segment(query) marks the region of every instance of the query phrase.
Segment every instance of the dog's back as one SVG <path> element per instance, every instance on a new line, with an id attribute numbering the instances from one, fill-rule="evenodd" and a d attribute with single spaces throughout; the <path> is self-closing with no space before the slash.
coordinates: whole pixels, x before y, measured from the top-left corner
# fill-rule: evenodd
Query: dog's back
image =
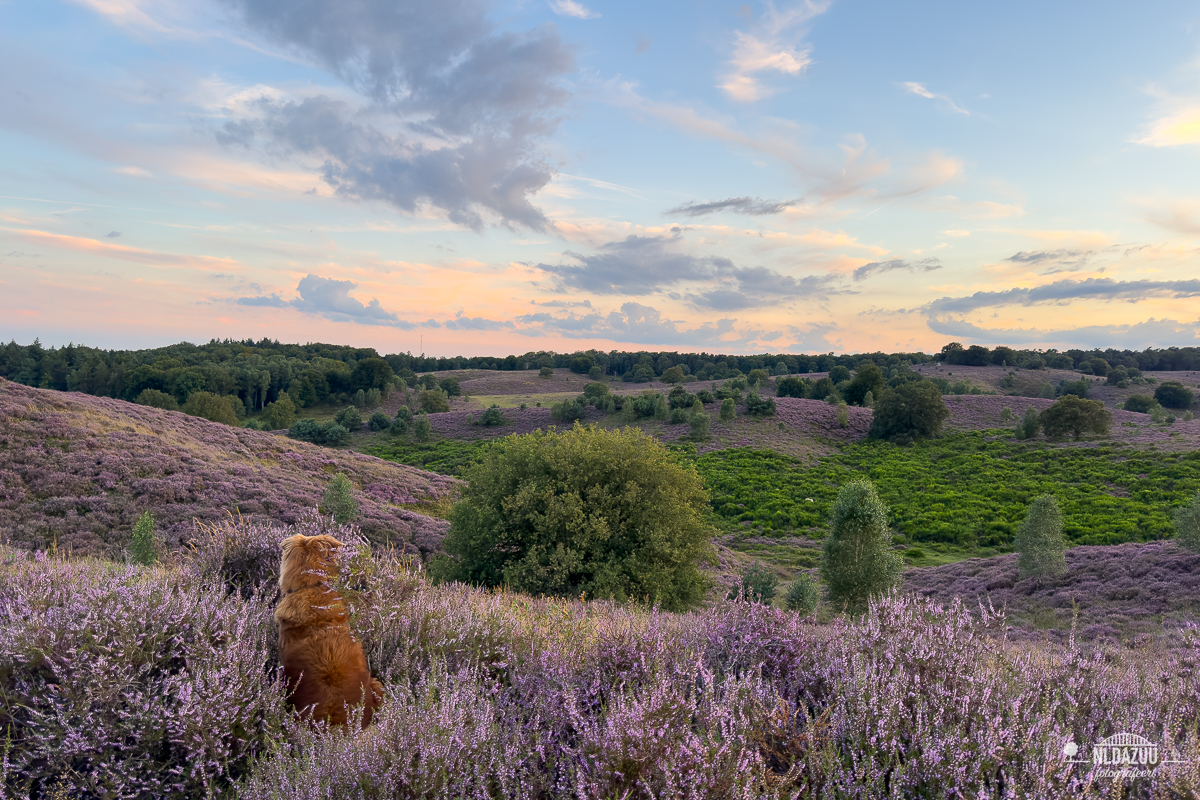
<path id="1" fill-rule="evenodd" d="M 284 541 L 280 582 L 284 596 L 274 614 L 280 630 L 279 647 L 293 707 L 317 720 L 328 720 L 331 725 L 346 725 L 346 705 L 364 704 L 363 727 L 369 724 L 382 696 L 382 685 L 372 678 L 361 644 L 352 636 L 341 596 L 328 585 L 337 572 L 331 554 L 341 543 L 329 536 L 308 537 L 298 534 Z"/>

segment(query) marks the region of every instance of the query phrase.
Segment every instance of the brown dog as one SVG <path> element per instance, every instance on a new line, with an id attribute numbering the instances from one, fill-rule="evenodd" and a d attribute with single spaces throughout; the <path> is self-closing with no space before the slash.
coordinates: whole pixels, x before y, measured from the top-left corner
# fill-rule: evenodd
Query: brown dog
<path id="1" fill-rule="evenodd" d="M 274 614 L 279 627 L 279 648 L 293 708 L 318 720 L 326 720 L 332 725 L 346 726 L 348 706 L 365 702 L 362 720 L 363 728 L 368 725 L 383 696 L 381 683 L 371 677 L 362 646 L 351 634 L 342 597 L 330 586 L 339 569 L 333 557 L 341 542 L 329 535 L 308 536 L 297 534 L 282 541 L 280 588 L 284 595 Z"/>

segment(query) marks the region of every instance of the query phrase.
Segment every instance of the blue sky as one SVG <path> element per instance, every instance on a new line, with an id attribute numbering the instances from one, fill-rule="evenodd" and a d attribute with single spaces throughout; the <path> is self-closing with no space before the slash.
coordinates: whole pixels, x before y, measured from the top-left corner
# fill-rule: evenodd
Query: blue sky
<path id="1" fill-rule="evenodd" d="M 819 352 L 940 348 L 947 341 L 1028 347 L 1133 347 L 1195 345 L 1200 337 L 1200 8 L 1186 3 L 1124 4 L 801 3 L 403 2 L 81 0 L 0 6 L 0 337 L 124 347 L 228 337 L 334 342 L 443 355 L 607 348 Z"/>

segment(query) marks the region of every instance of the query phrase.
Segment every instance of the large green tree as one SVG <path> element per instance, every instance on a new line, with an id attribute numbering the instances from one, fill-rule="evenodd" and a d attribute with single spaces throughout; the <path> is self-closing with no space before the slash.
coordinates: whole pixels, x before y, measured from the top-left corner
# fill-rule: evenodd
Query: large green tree
<path id="1" fill-rule="evenodd" d="M 188 398 L 182 409 L 185 413 L 212 421 L 234 426 L 239 426 L 238 418 L 231 402 L 237 398 L 217 395 L 206 391 L 198 391 L 192 393 Z"/>
<path id="2" fill-rule="evenodd" d="M 928 380 L 908 381 L 886 390 L 875 401 L 873 419 L 869 434 L 870 438 L 901 442 L 936 437 L 950 413 L 942 399 L 939 387 Z"/>
<path id="3" fill-rule="evenodd" d="M 349 383 L 352 390 L 361 390 L 365 391 L 374 388 L 381 389 L 393 380 L 394 376 L 393 370 L 387 361 L 381 358 L 366 358 L 358 361 L 350 375 Z"/>
<path id="4" fill-rule="evenodd" d="M 661 443 L 637 429 L 608 430 L 577 425 L 566 431 L 541 431 L 499 439 L 465 475 L 469 484 L 450 514 L 451 528 L 444 545 L 450 556 L 434 564 L 433 571 L 438 577 L 491 586 L 502 585 L 533 594 L 623 599 L 648 598 L 673 611 L 698 604 L 708 586 L 696 563 L 711 552 L 707 493 L 696 470 L 673 459 Z"/>
<path id="5" fill-rule="evenodd" d="M 891 550 L 891 537 L 887 522 L 888 510 L 869 480 L 857 480 L 842 488 L 833 509 L 829 533 L 825 540 L 819 572 L 828 587 L 830 598 L 837 606 L 845 603 L 859 608 L 871 597 L 887 592 L 897 585 L 903 565 L 903 559 Z"/>
<path id="6" fill-rule="evenodd" d="M 1036 499 L 1030 508 L 1015 541 L 1018 556 L 1018 572 L 1021 577 L 1053 577 L 1066 571 L 1065 554 L 1066 543 L 1063 534 L 1062 516 L 1056 498 L 1052 495 L 1045 495 Z"/>
<path id="7" fill-rule="evenodd" d="M 872 362 L 863 362 L 857 369 L 853 378 L 843 392 L 843 399 L 849 404 L 859 406 L 863 405 L 864 398 L 869 392 L 874 397 L 879 397 L 885 387 L 885 377 L 881 369 Z"/>
<path id="8" fill-rule="evenodd" d="M 1101 402 L 1088 400 L 1072 395 L 1064 395 L 1039 415 L 1039 423 L 1048 438 L 1057 439 L 1064 438 L 1070 434 L 1077 441 L 1086 433 L 1104 435 L 1108 433 L 1112 424 L 1112 415 Z"/>

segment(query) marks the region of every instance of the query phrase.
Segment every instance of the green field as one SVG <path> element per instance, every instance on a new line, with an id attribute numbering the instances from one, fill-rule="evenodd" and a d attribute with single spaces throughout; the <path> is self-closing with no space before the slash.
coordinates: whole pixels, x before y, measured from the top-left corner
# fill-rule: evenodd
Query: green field
<path id="1" fill-rule="evenodd" d="M 474 442 L 445 439 L 423 443 L 409 441 L 401 438 L 382 443 L 364 446 L 363 452 L 386 460 L 409 465 L 446 475 L 459 476 L 465 468 L 477 461 L 482 450 L 488 446 L 490 442 Z"/>
<path id="2" fill-rule="evenodd" d="M 730 529 L 742 528 L 766 536 L 785 534 L 821 536 L 839 487 L 860 476 L 871 479 L 891 509 L 891 525 L 910 541 L 949 544 L 964 548 L 1009 546 L 1030 502 L 1040 494 L 1055 493 L 1063 510 L 1066 535 L 1073 544 L 1111 544 L 1167 538 L 1172 531 L 1170 513 L 1200 490 L 1200 453 L 1162 453 L 1123 447 L 1077 448 L 1018 442 L 994 432 L 969 432 L 905 447 L 878 442 L 848 445 L 809 468 L 773 451 L 740 448 L 716 451 L 694 459 L 710 490 L 715 514 Z"/>

